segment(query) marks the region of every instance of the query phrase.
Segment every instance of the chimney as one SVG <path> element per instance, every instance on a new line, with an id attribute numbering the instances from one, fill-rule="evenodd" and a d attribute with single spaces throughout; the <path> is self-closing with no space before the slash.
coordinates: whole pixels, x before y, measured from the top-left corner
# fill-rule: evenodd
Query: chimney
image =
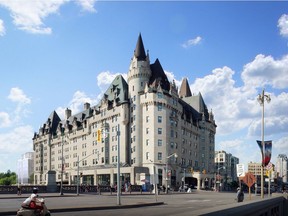
<path id="1" fill-rule="evenodd" d="M 90 108 L 90 103 L 86 102 L 85 104 L 84 102 L 84 110 L 86 110 Z"/>
<path id="2" fill-rule="evenodd" d="M 71 110 L 67 108 L 65 111 L 65 115 L 66 119 L 70 118 L 72 113 L 72 111 Z"/>

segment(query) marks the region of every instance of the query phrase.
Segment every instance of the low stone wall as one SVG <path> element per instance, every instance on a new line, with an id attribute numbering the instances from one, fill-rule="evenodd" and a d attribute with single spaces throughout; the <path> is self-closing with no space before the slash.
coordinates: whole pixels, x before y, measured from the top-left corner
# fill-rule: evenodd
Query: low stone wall
<path id="1" fill-rule="evenodd" d="M 80 185 L 79 188 L 79 193 L 87 193 L 92 192 L 101 194 L 102 193 L 107 192 L 111 193 L 116 192 L 115 188 L 114 188 L 110 186 L 103 186 L 105 185 L 96 186 Z M 34 187 L 38 187 L 40 193 L 60 192 L 60 187 L 59 185 L 55 186 L 55 190 L 49 191 L 46 185 L 28 185 L 26 186 L 22 185 L 20 186 L 21 192 L 22 194 L 31 193 L 33 188 Z M 18 192 L 18 186 L 0 186 L 0 194 L 17 194 Z M 77 191 L 77 185 L 63 185 L 62 189 L 63 193 L 76 193 Z M 129 189 L 129 193 L 136 192 L 142 192 L 142 186 L 138 185 L 131 185 Z M 124 191 L 124 188 L 121 190 Z"/>
<path id="2" fill-rule="evenodd" d="M 288 204 L 287 195 L 278 195 L 277 197 L 267 198 L 263 200 L 253 202 L 249 203 L 243 202 L 245 203 L 237 203 L 213 208 L 209 208 L 198 211 L 192 213 L 195 213 L 195 215 L 216 216 L 230 215 L 237 216 L 287 216 L 288 214 Z"/>
<path id="3" fill-rule="evenodd" d="M 33 187 L 38 187 L 39 191 L 39 193 L 44 193 L 48 192 L 46 190 L 46 186 L 41 185 L 37 186 L 39 185 L 29 185 L 25 186 L 21 185 L 20 187 L 21 193 L 25 194 L 28 193 L 32 193 L 32 192 Z M 0 194 L 17 194 L 18 192 L 18 186 L 0 186 Z"/>

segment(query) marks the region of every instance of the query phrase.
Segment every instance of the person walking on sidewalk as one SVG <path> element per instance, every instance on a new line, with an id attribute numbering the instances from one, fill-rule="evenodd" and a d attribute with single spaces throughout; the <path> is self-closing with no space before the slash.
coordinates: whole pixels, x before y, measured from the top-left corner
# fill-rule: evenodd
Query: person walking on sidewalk
<path id="1" fill-rule="evenodd" d="M 244 192 L 242 191 L 240 187 L 238 187 L 237 190 L 237 199 L 236 197 L 237 201 L 238 202 L 243 202 L 244 198 Z"/>

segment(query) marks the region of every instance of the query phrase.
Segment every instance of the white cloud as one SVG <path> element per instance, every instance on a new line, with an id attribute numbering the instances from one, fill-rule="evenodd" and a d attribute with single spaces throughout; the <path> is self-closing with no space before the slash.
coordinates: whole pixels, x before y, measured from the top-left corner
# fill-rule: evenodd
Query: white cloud
<path id="1" fill-rule="evenodd" d="M 0 134 L 0 143 L 1 143 L 0 147 L 0 151 L 2 154 L 11 153 L 23 152 L 24 153 L 32 150 L 31 139 L 33 136 L 33 129 L 30 125 L 26 125 L 26 126 L 17 127 L 12 130 L 12 131 L 2 134 Z"/>
<path id="2" fill-rule="evenodd" d="M 203 39 L 199 36 L 195 37 L 197 38 L 186 40 L 188 41 L 185 41 L 182 45 L 183 48 L 188 48 L 192 46 L 194 46 L 200 44 L 200 43 L 202 40 Z"/>
<path id="3" fill-rule="evenodd" d="M 11 124 L 11 122 L 9 114 L 5 112 L 0 112 L 0 128 L 9 127 Z"/>
<path id="4" fill-rule="evenodd" d="M 284 92 L 283 92 L 277 96 L 273 94 L 271 94 L 271 101 L 269 104 L 265 101 L 265 108 L 264 112 L 265 116 L 265 135 L 269 136 L 274 134 L 278 134 L 287 132 L 288 124 L 287 108 L 288 106 L 288 93 Z M 249 126 L 248 131 L 248 135 L 251 136 L 256 136 L 256 135 L 260 136 L 261 129 L 261 125 L 262 123 L 260 114 L 259 112 L 257 119 Z M 259 103 L 257 106 L 260 107 Z M 268 94 L 270 93 L 266 93 L 264 94 Z"/>
<path id="5" fill-rule="evenodd" d="M 22 117 L 26 116 L 29 112 L 29 110 L 25 107 L 30 104 L 31 104 L 31 99 L 25 95 L 25 94 L 22 89 L 21 89 L 17 87 L 13 87 L 15 88 L 11 88 L 10 93 L 7 98 L 13 102 L 17 103 L 17 107 L 16 108 L 11 116 L 13 116 L 13 118 L 11 117 L 13 124 L 19 123 L 21 121 Z"/>
<path id="6" fill-rule="evenodd" d="M 180 87 L 182 80 L 177 80 L 175 76 L 172 72 L 166 71 L 165 72 L 165 73 L 169 81 L 171 82 L 175 81 L 176 86 L 179 88 L 180 88 Z"/>
<path id="7" fill-rule="evenodd" d="M 13 18 L 13 23 L 20 29 L 30 33 L 37 34 L 52 34 L 52 28 L 45 25 L 44 20 L 47 17 L 52 14 L 58 14 L 60 7 L 66 3 L 70 2 L 74 2 L 70 0 L 28 0 L 22 1 L 15 0 L 11 1 L 0 1 L 0 5 L 9 10 L 12 18 Z M 95 12 L 94 6 L 95 0 L 77 0 L 76 3 L 81 6 L 84 11 Z"/>
<path id="8" fill-rule="evenodd" d="M 245 65 L 241 76 L 246 86 L 252 86 L 253 88 L 258 87 L 262 87 L 266 85 L 270 85 L 274 88 L 281 89 L 288 87 L 288 55 L 283 56 L 281 60 L 276 60 L 271 56 L 265 56 L 261 54 L 258 54 L 253 61 Z"/>
<path id="9" fill-rule="evenodd" d="M 285 36 L 283 37 L 288 37 L 288 16 L 287 14 L 284 14 L 279 18 L 278 22 L 278 26 L 280 31 L 280 35 Z"/>
<path id="10" fill-rule="evenodd" d="M 6 32 L 3 20 L 0 19 L 0 36 L 4 36 Z"/>
<path id="11" fill-rule="evenodd" d="M 102 71 L 104 72 L 100 72 L 97 77 L 97 84 L 99 88 L 100 88 L 102 92 L 106 91 L 107 89 L 110 85 L 117 75 L 122 75 L 125 80 L 127 80 L 127 74 L 125 73 L 123 74 L 119 73 L 115 73 L 108 71 Z"/>
<path id="12" fill-rule="evenodd" d="M 76 2 L 81 6 L 83 10 L 91 12 L 96 12 L 95 7 L 94 9 L 94 5 L 96 1 L 97 0 L 77 0 Z"/>
<path id="13" fill-rule="evenodd" d="M 79 91 L 76 91 L 73 96 L 70 102 L 69 102 L 67 107 L 72 110 L 72 115 L 76 114 L 84 110 L 84 105 L 86 102 L 90 103 L 91 106 L 95 105 L 97 101 L 97 99 L 94 99 L 88 96 L 83 92 Z M 66 107 L 58 107 L 56 110 L 57 113 L 61 119 L 63 119 L 65 115 L 65 113 Z"/>
<path id="14" fill-rule="evenodd" d="M 208 109 L 212 109 L 215 117 L 216 123 L 218 125 L 217 130 L 217 134 L 225 134 L 242 129 L 243 128 L 250 124 L 250 112 L 251 106 L 254 102 L 249 99 L 251 92 L 244 92 L 240 87 L 236 87 L 234 79 L 233 80 L 234 71 L 228 67 L 221 68 L 217 68 L 212 71 L 212 74 L 206 76 L 202 78 L 197 78 L 194 83 L 190 87 L 193 94 L 201 92 Z"/>
<path id="15" fill-rule="evenodd" d="M 10 93 L 8 97 L 8 99 L 9 99 L 14 102 L 18 102 L 24 104 L 29 104 L 31 103 L 31 99 L 26 96 L 22 90 L 23 89 L 21 89 L 17 87 L 13 87 L 15 88 L 11 88 Z"/>

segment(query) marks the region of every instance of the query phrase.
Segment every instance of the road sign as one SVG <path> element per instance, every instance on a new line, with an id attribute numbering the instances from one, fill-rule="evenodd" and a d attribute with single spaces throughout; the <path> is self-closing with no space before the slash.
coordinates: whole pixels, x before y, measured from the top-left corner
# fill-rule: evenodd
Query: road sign
<path id="1" fill-rule="evenodd" d="M 270 161 L 269 163 L 266 167 L 266 170 L 270 170 L 269 171 L 273 169 L 273 165 Z"/>
<path id="2" fill-rule="evenodd" d="M 252 185 L 256 183 L 256 179 L 254 175 L 252 173 L 248 172 L 249 173 L 246 173 L 245 177 L 243 179 L 244 183 L 250 188 Z"/>
<path id="3" fill-rule="evenodd" d="M 237 167 L 237 177 L 244 177 L 245 175 L 245 173 L 244 164 L 238 164 L 236 165 Z"/>

